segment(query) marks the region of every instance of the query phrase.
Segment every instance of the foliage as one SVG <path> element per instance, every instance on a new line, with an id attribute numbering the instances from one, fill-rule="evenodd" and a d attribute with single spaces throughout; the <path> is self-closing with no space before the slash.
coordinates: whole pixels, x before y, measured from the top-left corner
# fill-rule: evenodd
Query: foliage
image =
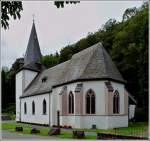
<path id="1" fill-rule="evenodd" d="M 135 6 L 134 8 L 130 8 L 126 9 L 123 15 L 123 21 L 125 21 L 129 19 L 133 16 L 135 16 L 137 12 L 137 8 Z"/>
<path id="2" fill-rule="evenodd" d="M 8 111 L 10 105 L 10 109 L 14 103 L 15 105 L 15 74 L 18 70 L 23 64 L 23 58 L 18 58 L 14 63 L 11 68 L 10 70 L 7 68 L 3 67 L 1 72 L 2 80 L 2 112 L 7 112 L 5 111 L 10 112 Z M 15 108 L 14 107 L 13 112 L 15 112 Z"/>
<path id="3" fill-rule="evenodd" d="M 54 66 L 59 63 L 59 54 L 57 52 L 53 55 L 54 54 L 47 55 L 42 58 L 42 62 L 44 66 L 48 68 Z"/>
<path id="4" fill-rule="evenodd" d="M 136 122 L 143 121 L 148 121 L 148 112 L 148 108 L 144 110 L 142 109 L 144 108 L 136 108 L 135 113 L 135 120 Z M 145 112 L 146 110 L 147 112 Z"/>
<path id="5" fill-rule="evenodd" d="M 10 104 L 7 104 L 7 108 L 6 106 L 5 110 L 3 110 L 3 112 L 8 114 L 11 115 L 15 114 L 15 108 L 16 108 L 14 103 Z"/>
<path id="6" fill-rule="evenodd" d="M 64 5 L 67 4 L 76 4 L 80 2 L 81 1 L 54 1 L 54 6 L 55 4 L 57 8 L 64 8 Z"/>
<path id="7" fill-rule="evenodd" d="M 2 1 L 1 4 L 1 13 L 2 11 L 1 20 L 1 24 L 4 29 L 10 28 L 9 27 L 9 23 L 10 17 L 13 17 L 13 19 L 20 19 L 21 15 L 21 11 L 23 10 L 22 3 L 21 1 Z"/>

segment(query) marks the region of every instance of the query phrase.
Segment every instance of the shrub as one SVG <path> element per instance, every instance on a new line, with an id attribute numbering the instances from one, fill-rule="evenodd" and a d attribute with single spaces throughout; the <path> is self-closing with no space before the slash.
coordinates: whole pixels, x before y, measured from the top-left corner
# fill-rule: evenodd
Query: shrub
<path id="1" fill-rule="evenodd" d="M 146 109 L 142 108 L 136 108 L 135 111 L 135 121 L 139 122 L 144 121 L 148 121 L 148 112 L 146 112 Z"/>

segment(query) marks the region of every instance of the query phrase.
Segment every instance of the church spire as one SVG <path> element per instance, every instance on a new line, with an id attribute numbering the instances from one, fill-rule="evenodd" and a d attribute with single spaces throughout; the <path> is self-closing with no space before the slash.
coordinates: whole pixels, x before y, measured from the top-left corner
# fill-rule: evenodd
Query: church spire
<path id="1" fill-rule="evenodd" d="M 26 66 L 26 64 L 35 63 L 40 63 L 41 57 L 42 57 L 39 44 L 37 35 L 35 25 L 35 23 L 33 22 L 31 31 L 30 36 L 28 43 L 27 49 L 25 55 L 24 62 Z"/>
<path id="2" fill-rule="evenodd" d="M 34 71 L 39 72 L 45 68 L 42 64 L 41 61 L 42 54 L 41 53 L 39 44 L 36 31 L 35 24 L 34 22 L 33 22 L 31 31 L 28 43 L 27 48 L 24 59 L 24 63 L 23 67 L 19 70 L 24 69 L 26 69 Z"/>

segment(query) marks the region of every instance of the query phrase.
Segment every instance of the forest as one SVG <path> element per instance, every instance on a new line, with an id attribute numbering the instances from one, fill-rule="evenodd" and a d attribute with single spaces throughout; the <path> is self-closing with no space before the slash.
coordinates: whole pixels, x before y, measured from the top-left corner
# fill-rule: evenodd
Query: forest
<path id="1" fill-rule="evenodd" d="M 58 52 L 54 54 L 50 54 L 43 56 L 42 61 L 46 68 L 49 68 L 70 59 L 72 55 L 80 51 L 93 45 L 98 42 L 101 42 L 112 58 L 112 59 L 121 73 L 123 77 L 127 82 L 126 84 L 126 88 L 130 93 L 136 100 L 138 109 L 138 114 L 141 119 L 140 120 L 148 120 L 148 16 L 148 3 L 144 3 L 141 7 L 137 8 L 135 7 L 126 9 L 123 14 L 121 21 L 116 21 L 116 19 L 110 19 L 101 27 L 100 27 L 98 31 L 93 32 L 89 32 L 87 36 L 81 39 L 77 42 L 73 44 L 70 44 L 64 47 Z M 23 58 L 18 58 L 13 64 L 11 68 L 9 69 L 5 67 L 2 68 L 2 112 L 8 112 L 14 110 L 15 114 L 15 74 L 18 69 L 23 62 Z"/>

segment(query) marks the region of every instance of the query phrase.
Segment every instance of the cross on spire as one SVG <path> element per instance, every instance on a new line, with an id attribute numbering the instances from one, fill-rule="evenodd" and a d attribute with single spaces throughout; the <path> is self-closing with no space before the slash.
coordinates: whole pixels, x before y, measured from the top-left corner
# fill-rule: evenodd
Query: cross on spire
<path id="1" fill-rule="evenodd" d="M 33 24 L 35 19 L 35 14 L 32 14 L 33 20 Z"/>

